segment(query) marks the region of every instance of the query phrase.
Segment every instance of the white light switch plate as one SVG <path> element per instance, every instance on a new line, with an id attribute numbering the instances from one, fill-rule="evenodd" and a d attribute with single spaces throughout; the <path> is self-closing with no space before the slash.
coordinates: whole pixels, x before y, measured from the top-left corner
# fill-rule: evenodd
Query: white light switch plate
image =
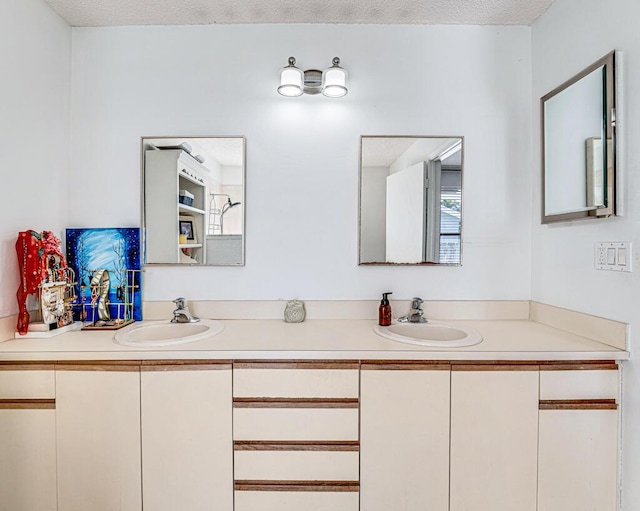
<path id="1" fill-rule="evenodd" d="M 624 272 L 632 272 L 632 242 L 599 242 L 595 244 L 595 255 L 594 253 L 595 269 L 602 270 Z"/>

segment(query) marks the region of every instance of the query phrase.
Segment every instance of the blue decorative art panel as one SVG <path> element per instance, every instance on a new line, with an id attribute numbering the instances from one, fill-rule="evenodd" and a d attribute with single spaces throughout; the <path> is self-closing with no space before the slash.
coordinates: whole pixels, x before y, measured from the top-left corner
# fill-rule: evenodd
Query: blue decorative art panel
<path id="1" fill-rule="evenodd" d="M 97 327 L 116 328 L 134 320 L 138 321 L 142 319 L 141 265 L 140 250 L 140 228 L 80 228 L 66 230 L 66 248 L 68 265 L 75 271 L 77 284 L 76 291 L 78 297 L 75 314 L 76 319 Z"/>

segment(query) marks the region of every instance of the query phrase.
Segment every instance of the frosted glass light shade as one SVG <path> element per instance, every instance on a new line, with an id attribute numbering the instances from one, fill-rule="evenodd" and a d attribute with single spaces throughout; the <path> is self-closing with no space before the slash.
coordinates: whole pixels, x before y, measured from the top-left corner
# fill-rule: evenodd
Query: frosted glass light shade
<path id="1" fill-rule="evenodd" d="M 340 61 L 337 57 L 333 59 L 333 66 L 324 71 L 323 81 L 324 81 L 323 95 L 336 98 L 341 97 L 347 94 L 348 90 L 346 86 L 347 73 L 343 68 L 339 66 Z"/>
<path id="2" fill-rule="evenodd" d="M 292 56 L 289 60 L 289 65 L 282 69 L 280 77 L 280 85 L 277 90 L 279 94 L 288 97 L 295 97 L 303 94 L 303 84 L 304 76 L 303 71 L 295 66 L 295 60 Z"/>

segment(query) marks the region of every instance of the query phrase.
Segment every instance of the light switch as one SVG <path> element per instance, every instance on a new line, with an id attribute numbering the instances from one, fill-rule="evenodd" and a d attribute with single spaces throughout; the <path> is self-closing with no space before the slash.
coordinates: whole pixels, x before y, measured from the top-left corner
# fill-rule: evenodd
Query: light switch
<path id="1" fill-rule="evenodd" d="M 620 266 L 626 266 L 627 264 L 627 249 L 624 247 L 622 247 L 617 249 L 617 264 Z"/>
<path id="2" fill-rule="evenodd" d="M 596 269 L 621 272 L 631 272 L 632 252 L 632 242 L 600 242 L 595 244 L 594 260 Z"/>

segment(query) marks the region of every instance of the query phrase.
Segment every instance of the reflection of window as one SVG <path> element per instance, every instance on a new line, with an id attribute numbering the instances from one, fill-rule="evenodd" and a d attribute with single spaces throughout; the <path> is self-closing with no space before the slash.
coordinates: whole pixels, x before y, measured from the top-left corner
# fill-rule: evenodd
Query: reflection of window
<path id="1" fill-rule="evenodd" d="M 461 172 L 448 172 L 456 178 L 448 179 L 448 183 L 442 185 L 441 193 L 440 246 L 439 262 L 447 264 L 460 264 L 461 220 Z"/>

